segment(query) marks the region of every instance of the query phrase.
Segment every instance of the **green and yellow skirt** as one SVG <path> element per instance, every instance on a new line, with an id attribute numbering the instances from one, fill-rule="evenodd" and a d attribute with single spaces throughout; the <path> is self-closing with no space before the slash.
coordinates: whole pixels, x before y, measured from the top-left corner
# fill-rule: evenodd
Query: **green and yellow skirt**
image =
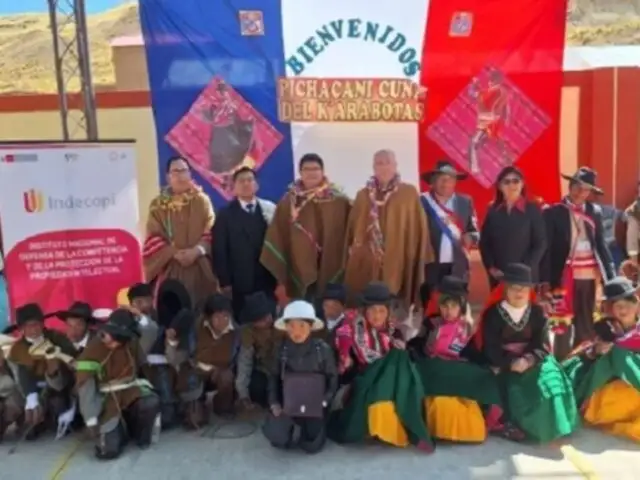
<path id="1" fill-rule="evenodd" d="M 634 441 L 640 441 L 640 354 L 615 346 L 608 353 L 593 360 L 577 356 L 567 359 L 563 364 L 568 376 L 573 382 L 576 400 L 581 409 L 585 423 L 598 428 L 613 435 L 625 437 Z"/>
<path id="2" fill-rule="evenodd" d="M 328 437 L 339 443 L 355 443 L 370 438 L 375 438 L 385 443 L 399 447 L 414 445 L 427 449 L 432 448 L 432 440 L 426 425 L 423 403 L 424 394 L 421 381 L 415 367 L 406 351 L 393 349 L 387 355 L 371 364 L 354 379 L 344 408 L 331 413 L 328 424 Z"/>

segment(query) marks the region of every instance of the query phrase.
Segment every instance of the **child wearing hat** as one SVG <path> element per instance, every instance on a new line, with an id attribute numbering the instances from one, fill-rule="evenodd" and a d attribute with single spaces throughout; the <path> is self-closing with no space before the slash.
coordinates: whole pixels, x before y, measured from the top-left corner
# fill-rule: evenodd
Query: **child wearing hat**
<path id="1" fill-rule="evenodd" d="M 7 357 L 12 366 L 19 389 L 24 395 L 25 422 L 29 427 L 27 439 L 34 439 L 47 430 L 56 430 L 60 417 L 69 411 L 72 405 L 71 390 L 73 383 L 73 374 L 70 366 L 75 350 L 64 335 L 45 327 L 45 315 L 38 304 L 30 303 L 16 309 L 16 324 L 7 331 L 19 330 L 22 334 L 21 338 L 11 345 Z"/>
<path id="2" fill-rule="evenodd" d="M 560 365 L 549 351 L 547 331 L 547 319 L 542 307 L 532 300 L 532 293 L 535 286 L 530 266 L 513 262 L 504 268 L 502 277 L 503 295 L 501 299 L 486 308 L 481 317 L 481 325 L 476 336 L 476 345 L 481 349 L 496 377 L 500 390 L 503 411 L 499 422 L 493 422 L 496 432 L 512 440 L 528 440 L 545 443 L 573 433 L 579 423 L 572 389 L 568 388 L 569 380 Z M 497 415 L 497 409 L 489 414 L 492 418 Z"/>
<path id="3" fill-rule="evenodd" d="M 318 332 L 314 332 L 318 338 L 322 338 L 332 347 L 335 343 L 335 333 L 344 320 L 346 304 L 346 289 L 344 285 L 332 283 L 328 283 L 326 287 L 321 299 L 321 305 L 322 317 L 324 320 L 324 328 Z"/>
<path id="4" fill-rule="evenodd" d="M 95 335 L 95 327 L 98 321 L 94 316 L 93 310 L 89 304 L 85 302 L 74 302 L 67 310 L 59 311 L 51 315 L 57 317 L 64 321 L 66 326 L 65 334 L 73 346 L 75 351 L 75 358 L 82 352 L 87 344 Z"/>
<path id="5" fill-rule="evenodd" d="M 605 317 L 594 325 L 596 338 L 564 362 L 564 366 L 574 385 L 576 400 L 586 424 L 596 427 L 613 435 L 626 437 L 636 442 L 640 441 L 640 351 L 639 303 L 637 289 L 629 279 L 622 277 L 616 277 L 604 285 L 604 300 Z"/>
<path id="6" fill-rule="evenodd" d="M 235 374 L 237 357 L 240 345 L 239 334 L 234 325 L 232 315 L 233 310 L 231 300 L 224 294 L 214 294 L 206 299 L 203 306 L 202 318 L 198 323 L 196 334 L 195 360 L 197 372 L 204 383 L 204 391 L 216 391 L 213 401 L 213 412 L 218 415 L 233 413 L 235 394 Z M 208 416 L 205 411 L 204 419 Z"/>
<path id="7" fill-rule="evenodd" d="M 160 428 L 160 402 L 150 382 L 143 378 L 142 372 L 147 366 L 146 357 L 139 342 L 141 334 L 136 314 L 127 309 L 120 308 L 113 311 L 100 329 L 100 334 L 90 341 L 76 362 L 76 386 L 78 390 L 80 410 L 88 429 L 97 439 L 95 450 L 96 456 L 101 459 L 113 459 L 120 456 L 128 439 L 134 440 L 140 448 L 146 449 L 157 436 Z"/>
<path id="8" fill-rule="evenodd" d="M 486 441 L 487 431 L 481 404 L 499 404 L 500 400 L 496 388 L 487 390 L 487 385 L 493 385 L 493 381 L 491 372 L 471 362 L 479 359 L 479 353 L 474 351 L 473 346 L 469 344 L 475 327 L 467 300 L 467 284 L 463 279 L 445 275 L 438 287 L 438 296 L 436 300 L 438 313 L 425 318 L 420 334 L 409 342 L 425 391 L 425 409 L 428 428 L 435 438 L 452 442 L 476 443 Z M 488 384 L 485 379 L 487 375 L 491 378 Z"/>
<path id="9" fill-rule="evenodd" d="M 240 324 L 240 348 L 237 361 L 236 389 L 239 401 L 244 408 L 253 408 L 254 403 L 268 408 L 267 385 L 269 376 L 277 357 L 277 351 L 284 337 L 283 332 L 275 329 L 273 317 L 275 309 L 275 303 L 263 292 L 257 292 L 247 296 L 241 313 Z"/>
<path id="10" fill-rule="evenodd" d="M 312 336 L 312 332 L 321 330 L 324 326 L 322 321 L 317 318 L 313 305 L 303 300 L 296 300 L 287 305 L 281 318 L 276 321 L 275 328 L 286 333 L 286 337 L 279 350 L 275 367 L 269 379 L 268 394 L 270 413 L 262 431 L 275 448 L 289 448 L 296 446 L 308 453 L 316 453 L 323 449 L 326 442 L 325 413 L 338 387 L 338 375 L 334 354 L 325 342 Z M 296 426 L 300 429 L 299 439 L 294 440 L 294 430 Z"/>

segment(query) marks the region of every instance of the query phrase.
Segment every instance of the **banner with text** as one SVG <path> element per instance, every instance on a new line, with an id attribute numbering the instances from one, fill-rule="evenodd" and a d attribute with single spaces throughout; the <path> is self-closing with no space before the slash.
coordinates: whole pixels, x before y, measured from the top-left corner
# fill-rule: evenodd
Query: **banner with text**
<path id="1" fill-rule="evenodd" d="M 119 290 L 143 279 L 138 228 L 138 200 L 134 143 L 114 143 L 50 143 L 0 144 L 0 213 L 9 301 L 12 310 L 25 303 L 36 302 L 47 312 L 65 309 L 74 301 L 86 301 L 95 309 L 116 307 L 116 298 Z"/>

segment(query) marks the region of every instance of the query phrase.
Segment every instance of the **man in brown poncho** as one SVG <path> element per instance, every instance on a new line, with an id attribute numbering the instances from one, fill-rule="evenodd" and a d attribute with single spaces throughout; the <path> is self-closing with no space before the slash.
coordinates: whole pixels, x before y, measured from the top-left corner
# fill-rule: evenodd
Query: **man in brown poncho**
<path id="1" fill-rule="evenodd" d="M 424 264 L 434 262 L 434 253 L 429 238 L 427 222 L 415 187 L 401 182 L 397 170 L 397 163 L 393 152 L 384 150 L 376 153 L 373 160 L 374 175 L 357 194 L 349 219 L 346 235 L 347 258 L 345 264 L 345 284 L 353 297 L 372 281 L 384 281 L 393 294 L 407 305 L 415 303 L 419 297 L 419 288 L 423 281 Z"/>
<path id="2" fill-rule="evenodd" d="M 170 160 L 167 166 L 167 178 L 168 186 L 151 202 L 146 231 L 146 238 L 143 248 L 144 269 L 147 282 L 157 282 L 169 278 L 177 279 L 185 285 L 195 304 L 217 289 L 217 283 L 211 268 L 210 255 L 211 240 L 210 233 L 214 220 L 214 211 L 210 200 L 200 187 L 194 186 L 187 161 L 178 157 Z"/>
<path id="3" fill-rule="evenodd" d="M 342 275 L 344 240 L 345 230 L 350 209 L 350 200 L 325 178 L 323 160 L 316 154 L 305 154 L 299 162 L 300 179 L 294 182 L 276 208 L 275 214 L 267 232 L 261 257 L 261 262 L 285 289 L 289 298 L 305 297 L 310 300 L 321 294 L 327 282 L 340 281 Z"/>

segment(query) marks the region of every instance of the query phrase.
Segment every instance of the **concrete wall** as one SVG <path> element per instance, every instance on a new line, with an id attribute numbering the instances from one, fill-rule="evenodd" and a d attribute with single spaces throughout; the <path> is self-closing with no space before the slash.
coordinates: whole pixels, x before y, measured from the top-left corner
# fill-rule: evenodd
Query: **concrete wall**
<path id="1" fill-rule="evenodd" d="M 640 68 L 620 68 L 565 73 L 565 85 L 562 96 L 561 133 L 560 152 L 563 172 L 571 173 L 580 165 L 590 166 L 598 171 L 601 185 L 605 191 L 604 200 L 624 208 L 635 196 L 637 182 L 640 178 Z M 121 139 L 132 138 L 137 141 L 139 198 L 141 224 L 145 221 L 149 203 L 158 190 L 156 138 L 148 91 L 98 92 L 97 96 L 100 136 L 105 139 Z M 55 95 L 0 96 L 0 140 L 55 140 L 61 137 L 57 99 Z M 475 301 L 483 298 L 487 291 L 486 276 L 475 254 L 472 278 L 472 291 Z M 146 76 L 125 67 L 119 91 L 125 85 L 135 86 L 134 80 L 142 78 L 146 85 Z M 114 63 L 118 65 L 118 55 L 137 55 L 135 49 L 128 53 L 121 47 L 114 54 Z M 70 105 L 79 106 L 79 97 L 69 97 Z M 131 65 L 131 56 L 127 62 L 121 56 L 121 65 Z M 130 72 L 131 79 L 125 79 Z"/>

